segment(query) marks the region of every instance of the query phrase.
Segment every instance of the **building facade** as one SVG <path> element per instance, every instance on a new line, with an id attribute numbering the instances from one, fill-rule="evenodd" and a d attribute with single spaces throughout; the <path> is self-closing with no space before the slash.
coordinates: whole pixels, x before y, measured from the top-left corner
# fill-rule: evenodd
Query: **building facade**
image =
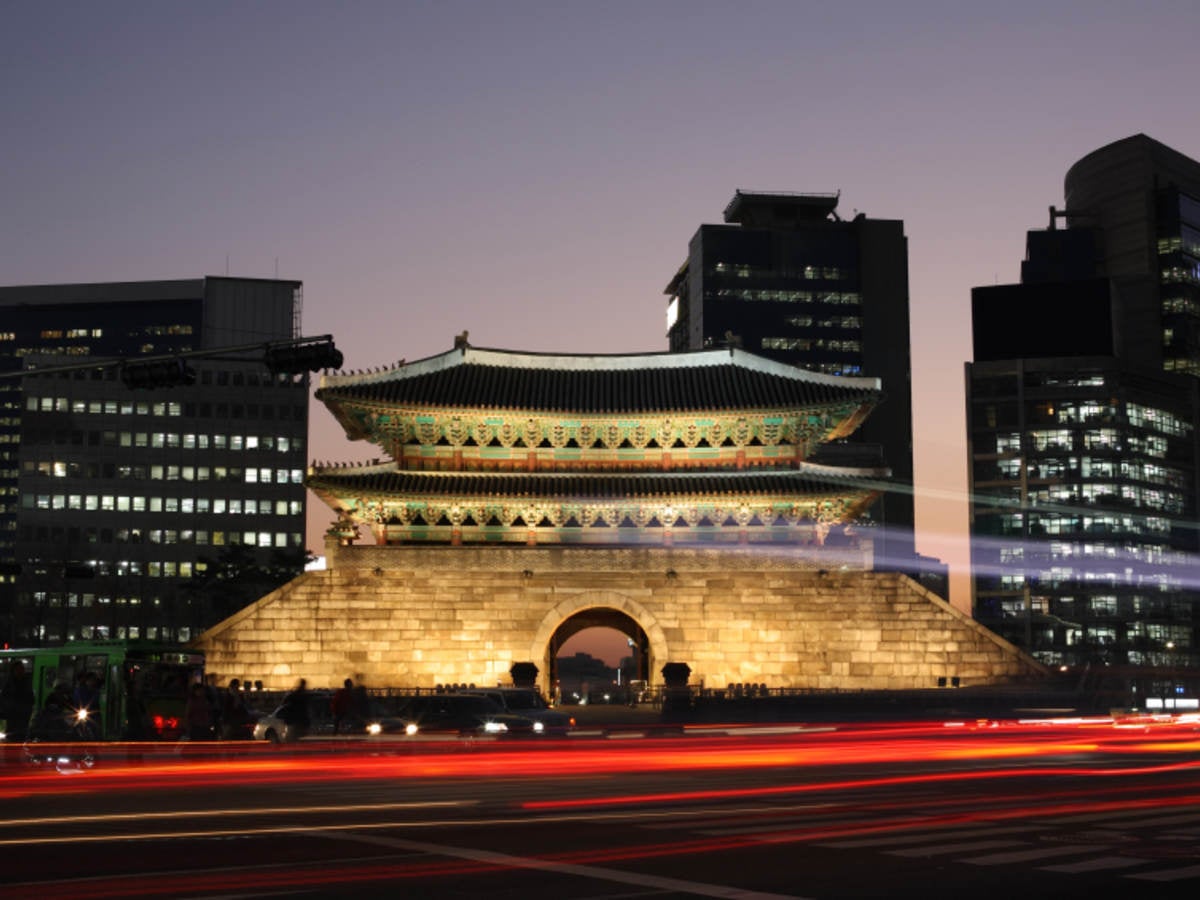
<path id="1" fill-rule="evenodd" d="M 1197 549 L 1199 446 L 1197 441 L 1200 301 L 1200 165 L 1141 134 L 1097 150 L 1073 165 L 1066 176 L 1066 209 L 1051 209 L 1050 229 L 1030 232 L 1020 284 L 973 289 L 974 362 L 967 366 L 974 611 L 979 620 L 1048 664 L 1147 667 L 1168 674 L 1200 662 L 1200 597 L 1192 570 Z"/>
<path id="2" fill-rule="evenodd" d="M 880 379 L 883 394 L 878 408 L 852 437 L 823 444 L 817 460 L 837 464 L 886 466 L 892 472 L 892 484 L 868 513 L 868 520 L 879 528 L 877 565 L 911 571 L 914 567 L 912 473 L 912 435 L 907 244 L 902 221 L 872 219 L 857 213 L 848 222 L 837 215 L 838 195 L 738 192 L 724 210 L 724 224 L 702 224 L 690 241 L 687 259 L 668 285 L 667 337 L 671 352 L 737 346 L 770 359 L 833 376 L 868 376 Z"/>
<path id="3" fill-rule="evenodd" d="M 250 355 L 188 360 L 189 377 L 175 386 L 138 390 L 127 385 L 128 371 L 110 362 L 293 339 L 299 333 L 302 293 L 300 282 L 212 277 L 182 281 L 0 287 L 0 363 L 9 375 L 0 380 L 0 572 L 0 628 L 11 645 L 55 643 L 70 639 L 139 637 L 185 641 L 236 609 L 241 594 L 229 577 L 269 569 L 301 571 L 304 555 L 308 377 L 272 373 Z"/>

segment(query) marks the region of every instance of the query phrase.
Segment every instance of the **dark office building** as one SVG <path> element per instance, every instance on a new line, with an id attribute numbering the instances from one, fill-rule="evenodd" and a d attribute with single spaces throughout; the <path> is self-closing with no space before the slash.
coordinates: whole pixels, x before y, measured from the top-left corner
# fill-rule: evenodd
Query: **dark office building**
<path id="1" fill-rule="evenodd" d="M 302 290 L 300 282 L 210 277 L 190 281 L 0 287 L 0 638 L 12 645 L 51 644 L 70 639 L 140 637 L 184 641 L 235 610 L 251 572 L 300 573 L 304 560 L 308 376 L 274 375 L 262 364 L 263 352 L 246 351 L 185 359 L 193 375 L 175 386 L 138 389 L 127 386 L 131 373 L 113 364 L 79 368 L 79 364 L 257 345 L 299 337 Z"/>
<path id="2" fill-rule="evenodd" d="M 1142 134 L 1093 151 L 1066 174 L 1066 209 L 1051 208 L 1050 228 L 1029 233 L 1021 283 L 972 290 L 974 362 L 966 366 L 971 497 L 972 563 L 975 614 L 980 621 L 1050 664 L 1155 667 L 1160 674 L 1200 662 L 1200 617 L 1193 562 L 1197 551 L 1200 393 L 1200 260 L 1200 165 Z"/>
<path id="3" fill-rule="evenodd" d="M 907 242 L 901 221 L 870 219 L 860 212 L 847 222 L 837 214 L 838 195 L 738 192 L 724 210 L 724 224 L 702 224 L 689 243 L 688 258 L 667 287 L 669 349 L 674 352 L 734 345 L 769 358 L 826 374 L 880 377 L 884 399 L 851 440 L 827 445 L 815 461 L 850 466 L 891 468 L 893 486 L 868 513 L 886 536 L 875 543 L 878 566 L 911 570 L 917 565 L 913 547 L 912 438 Z"/>

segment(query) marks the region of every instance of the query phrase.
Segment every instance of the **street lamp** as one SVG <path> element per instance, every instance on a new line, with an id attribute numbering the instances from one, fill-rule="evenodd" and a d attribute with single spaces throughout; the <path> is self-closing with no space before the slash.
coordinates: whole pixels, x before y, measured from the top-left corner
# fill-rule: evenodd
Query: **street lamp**
<path id="1" fill-rule="evenodd" d="M 629 706 L 636 706 L 638 700 L 636 683 L 640 680 L 640 671 L 638 663 L 637 648 L 636 643 L 632 637 L 627 637 L 627 645 L 631 651 L 631 658 L 633 665 L 633 672 L 628 685 L 629 695 Z"/>

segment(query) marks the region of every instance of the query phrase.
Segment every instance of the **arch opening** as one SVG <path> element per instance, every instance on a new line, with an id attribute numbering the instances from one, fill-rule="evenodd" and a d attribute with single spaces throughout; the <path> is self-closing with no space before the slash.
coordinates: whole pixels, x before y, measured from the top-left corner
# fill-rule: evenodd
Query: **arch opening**
<path id="1" fill-rule="evenodd" d="M 648 684 L 653 661 L 651 642 L 646 630 L 629 614 L 613 608 L 600 606 L 582 609 L 564 619 L 550 636 L 547 655 L 549 665 L 548 680 L 552 693 L 564 703 L 635 700 L 643 687 Z"/>

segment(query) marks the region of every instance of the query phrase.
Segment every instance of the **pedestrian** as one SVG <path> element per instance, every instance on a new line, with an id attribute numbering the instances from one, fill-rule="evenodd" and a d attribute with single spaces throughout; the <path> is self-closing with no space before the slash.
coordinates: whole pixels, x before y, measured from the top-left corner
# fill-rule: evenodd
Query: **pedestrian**
<path id="1" fill-rule="evenodd" d="M 11 741 L 23 741 L 29 728 L 35 702 L 31 681 L 22 662 L 18 660 L 13 662 L 9 672 L 9 676 L 0 692 L 0 718 L 6 719 L 7 739 Z"/>
<path id="2" fill-rule="evenodd" d="M 351 715 L 353 708 L 353 683 L 350 678 L 346 678 L 342 687 L 338 688 L 333 694 L 330 701 L 333 720 L 333 733 L 336 735 L 340 733 L 342 723 Z"/>
<path id="3" fill-rule="evenodd" d="M 239 678 L 232 678 L 222 697 L 221 732 L 221 737 L 226 740 L 234 740 L 249 736 L 245 732 L 249 717 Z"/>
<path id="4" fill-rule="evenodd" d="M 191 687 L 186 706 L 187 738 L 191 741 L 208 741 L 214 738 L 212 707 L 205 686 L 202 682 L 194 682 Z"/>
<path id="5" fill-rule="evenodd" d="M 285 696 L 279 711 L 279 715 L 286 725 L 286 740 L 291 741 L 297 740 L 307 734 L 311 724 L 308 692 L 306 679 L 300 678 L 295 688 Z"/>

